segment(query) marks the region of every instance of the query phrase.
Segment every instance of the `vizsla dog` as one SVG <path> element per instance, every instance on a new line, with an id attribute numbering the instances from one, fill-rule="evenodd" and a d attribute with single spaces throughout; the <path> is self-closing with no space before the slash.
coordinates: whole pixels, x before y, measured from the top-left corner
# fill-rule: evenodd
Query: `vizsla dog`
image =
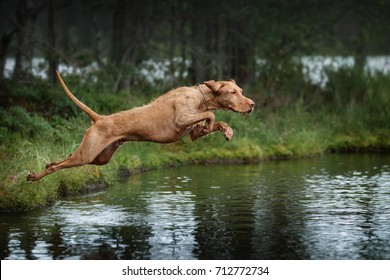
<path id="1" fill-rule="evenodd" d="M 220 109 L 243 113 L 250 113 L 254 107 L 254 102 L 250 99 L 243 96 L 242 91 L 233 80 L 227 81 L 207 81 L 192 87 L 181 87 L 170 91 L 144 106 L 108 115 L 100 115 L 96 113 L 76 98 L 68 89 L 58 72 L 57 76 L 68 97 L 74 101 L 92 119 L 93 123 L 87 130 L 78 149 L 65 160 L 48 164 L 45 170 L 37 174 L 31 173 L 26 180 L 33 181 L 39 180 L 45 176 L 62 169 L 88 164 L 103 165 L 109 162 L 116 149 L 125 141 L 147 141 L 161 143 L 173 143 L 189 133 L 193 141 L 215 131 L 221 131 L 226 139 L 231 140 L 234 131 L 224 122 L 215 122 L 215 114 L 211 111 Z"/>

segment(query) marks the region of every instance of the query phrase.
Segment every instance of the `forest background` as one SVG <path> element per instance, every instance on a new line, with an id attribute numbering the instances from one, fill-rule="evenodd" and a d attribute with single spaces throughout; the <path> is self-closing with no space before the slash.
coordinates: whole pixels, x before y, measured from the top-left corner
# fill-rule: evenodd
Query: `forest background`
<path id="1" fill-rule="evenodd" d="M 154 168 L 191 164 L 204 164 L 214 162 L 251 162 L 272 159 L 319 156 L 329 152 L 388 151 L 390 146 L 390 1 L 376 0 L 317 1 L 313 0 L 204 1 L 176 0 L 155 1 L 25 0 L 11 1 L 3 0 L 0 4 L 0 162 L 0 211 L 26 210 L 46 205 L 62 196 L 107 186 L 122 176 Z M 218 133 L 195 142 L 185 139 L 173 144 L 129 143 L 120 148 L 109 165 L 103 167 L 89 166 L 58 172 L 39 182 L 26 182 L 25 178 L 30 171 L 39 171 L 48 163 L 65 158 L 76 149 L 89 122 L 88 118 L 69 100 L 59 87 L 54 75 L 55 68 L 60 71 L 72 92 L 96 112 L 107 114 L 141 105 L 172 88 L 184 85 L 192 85 L 211 79 L 220 80 L 233 78 L 256 103 L 255 112 L 243 118 L 231 112 L 219 112 L 216 117 L 229 123 L 236 132 L 232 141 L 226 142 Z"/>

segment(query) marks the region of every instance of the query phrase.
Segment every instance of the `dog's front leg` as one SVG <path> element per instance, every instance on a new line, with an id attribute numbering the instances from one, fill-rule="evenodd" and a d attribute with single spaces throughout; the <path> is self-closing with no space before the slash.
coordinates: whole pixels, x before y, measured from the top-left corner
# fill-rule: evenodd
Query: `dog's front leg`
<path id="1" fill-rule="evenodd" d="M 198 125 L 192 130 L 190 134 L 192 141 L 194 141 L 199 138 L 216 131 L 221 131 L 224 135 L 225 138 L 228 142 L 233 136 L 233 131 L 231 127 L 230 127 L 225 123 L 221 121 L 214 124 L 213 127 L 210 132 L 206 133 L 204 133 L 208 131 L 207 130 L 203 125 Z"/>
<path id="2" fill-rule="evenodd" d="M 206 121 L 207 125 L 206 126 L 202 125 L 201 127 L 205 134 L 207 134 L 211 132 L 214 126 L 215 115 L 211 112 L 207 111 L 197 114 L 185 114 L 187 113 L 177 114 L 177 115 L 175 119 L 176 127 L 177 125 L 178 130 L 188 129 L 188 128 L 201 122 Z"/>
<path id="3" fill-rule="evenodd" d="M 225 123 L 221 121 L 216 124 L 217 126 L 218 124 L 217 129 L 222 132 L 224 136 L 227 141 L 231 141 L 230 140 L 233 136 L 233 130 L 230 126 Z"/>

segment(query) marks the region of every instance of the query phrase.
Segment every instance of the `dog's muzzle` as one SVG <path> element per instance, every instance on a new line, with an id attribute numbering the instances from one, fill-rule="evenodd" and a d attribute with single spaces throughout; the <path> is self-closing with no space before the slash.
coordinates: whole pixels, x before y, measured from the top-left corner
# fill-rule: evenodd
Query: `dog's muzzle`
<path id="1" fill-rule="evenodd" d="M 253 111 L 255 104 L 253 101 L 250 101 L 248 105 L 249 105 L 249 108 L 247 112 L 250 113 Z"/>

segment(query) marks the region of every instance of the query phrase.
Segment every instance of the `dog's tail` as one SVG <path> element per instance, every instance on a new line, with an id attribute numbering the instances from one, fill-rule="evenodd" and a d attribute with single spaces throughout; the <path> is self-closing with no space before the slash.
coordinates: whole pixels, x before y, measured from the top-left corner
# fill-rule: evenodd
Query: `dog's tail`
<path id="1" fill-rule="evenodd" d="M 56 74 L 59 81 L 68 97 L 75 102 L 77 106 L 81 108 L 84 112 L 86 112 L 93 122 L 95 122 L 102 117 L 100 115 L 96 113 L 86 105 L 79 100 L 70 92 L 62 78 L 58 71 L 56 71 Z"/>

